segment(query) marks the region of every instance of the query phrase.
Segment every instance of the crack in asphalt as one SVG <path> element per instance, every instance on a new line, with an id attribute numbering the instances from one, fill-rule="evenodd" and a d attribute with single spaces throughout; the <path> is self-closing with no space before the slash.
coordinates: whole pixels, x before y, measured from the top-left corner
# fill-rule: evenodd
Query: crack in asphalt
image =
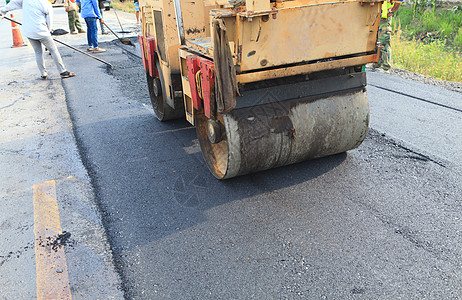
<path id="1" fill-rule="evenodd" d="M 394 93 L 411 98 L 424 102 L 439 106 L 445 108 L 459 112 L 462 112 L 462 109 L 460 109 L 446 105 L 431 101 L 426 99 L 411 95 L 401 92 L 390 89 L 380 86 L 372 84 L 368 84 L 368 86 L 372 86 L 376 88 L 388 91 Z"/>
<path id="2" fill-rule="evenodd" d="M 386 133 L 380 132 L 376 129 L 369 126 L 369 130 L 372 130 L 379 134 L 384 138 L 392 145 L 396 147 L 400 148 L 414 155 L 407 155 L 395 156 L 396 158 L 401 159 L 410 159 L 417 160 L 425 162 L 431 162 L 436 164 L 446 169 L 448 168 L 448 166 L 440 160 L 437 160 L 437 158 L 432 158 L 429 156 L 412 149 L 403 145 L 402 142 L 397 141 L 390 136 L 389 137 Z M 448 163 L 447 160 L 446 163 Z"/>
<path id="3" fill-rule="evenodd" d="M 392 139 L 388 137 L 386 138 L 395 146 L 407 151 L 417 156 L 408 156 L 404 158 L 406 158 L 424 161 L 430 161 L 444 168 L 446 168 L 448 167 L 444 164 L 443 163 L 431 158 L 428 156 L 418 152 L 402 145 Z"/>
<path id="4" fill-rule="evenodd" d="M 12 103 L 2 107 L 0 107 L 0 110 L 2 110 L 6 108 L 14 106 L 17 102 L 21 100 L 25 100 L 25 97 L 20 97 L 20 98 L 13 101 Z"/>
<path id="5" fill-rule="evenodd" d="M 370 205 L 360 200 L 350 199 L 349 200 L 365 208 L 370 211 L 373 216 L 377 218 L 380 222 L 390 229 L 396 234 L 398 234 L 404 239 L 411 243 L 414 247 L 419 248 L 429 253 L 433 256 L 439 260 L 453 262 L 457 262 L 457 254 L 449 249 L 437 246 L 428 241 L 423 238 L 419 238 L 418 232 L 412 230 L 405 226 L 393 221 L 391 216 L 386 215 Z"/>

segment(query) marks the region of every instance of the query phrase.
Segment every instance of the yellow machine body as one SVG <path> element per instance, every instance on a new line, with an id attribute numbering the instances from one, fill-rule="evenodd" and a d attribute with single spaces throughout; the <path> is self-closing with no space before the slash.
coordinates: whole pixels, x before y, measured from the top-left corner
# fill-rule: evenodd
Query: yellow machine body
<path id="1" fill-rule="evenodd" d="M 377 34 L 380 17 L 381 1 L 368 1 L 296 0 L 290 1 L 248 0 L 238 3 L 221 0 L 190 1 L 182 0 L 140 0 L 142 21 L 141 48 L 154 108 L 159 119 L 166 120 L 184 115 L 191 124 L 196 126 L 205 161 L 214 176 L 223 179 L 313 158 L 346 151 L 360 145 L 367 131 L 369 116 L 365 77 L 361 69 L 365 64 L 377 61 Z M 192 70 L 191 58 L 197 59 L 217 70 L 215 28 L 212 24 L 217 19 L 223 22 L 233 68 L 231 74 L 237 85 L 234 105 L 230 111 L 218 111 L 215 98 L 218 93 L 216 84 L 208 91 L 200 73 L 200 63 Z M 250 161 L 259 156 L 266 156 L 268 160 L 255 163 Z M 211 100 L 203 95 L 211 92 Z"/>

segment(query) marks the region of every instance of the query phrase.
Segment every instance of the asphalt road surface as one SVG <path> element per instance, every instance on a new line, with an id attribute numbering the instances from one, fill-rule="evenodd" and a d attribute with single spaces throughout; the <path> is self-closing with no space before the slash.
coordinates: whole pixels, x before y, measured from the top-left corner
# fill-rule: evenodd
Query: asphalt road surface
<path id="1" fill-rule="evenodd" d="M 34 52 L 27 38 L 22 36 L 27 47 L 12 48 L 12 24 L 6 20 L 0 20 L 0 204 L 0 296 L 1 300 L 14 299 L 65 299 L 62 295 L 72 292 L 73 299 L 123 299 L 118 276 L 112 263 L 112 258 L 90 180 L 75 143 L 65 99 L 65 94 L 59 74 L 50 56 L 44 55 L 49 74 L 49 80 L 41 80 L 35 60 Z M 54 29 L 68 29 L 68 19 L 63 7 L 55 7 L 54 12 Z M 85 49 L 86 34 L 68 35 L 61 35 L 56 39 Z M 139 29 L 134 14 L 119 13 L 119 18 L 132 35 Z M 68 60 L 83 58 L 79 63 L 86 64 L 89 58 L 74 51 L 64 58 L 65 65 Z M 105 13 L 105 21 L 114 28 L 119 25 L 113 10 Z M 14 19 L 22 22 L 22 10 L 13 11 Z M 102 41 L 115 39 L 109 35 L 99 36 Z M 4 1 L 0 1 L 0 6 L 4 5 Z"/>
<path id="2" fill-rule="evenodd" d="M 109 51 L 99 56 L 117 66 L 112 72 L 97 62 L 63 49 L 67 64 L 79 76 L 63 82 L 68 107 L 82 159 L 89 172 L 126 297 L 130 299 L 454 299 L 462 297 L 462 264 L 461 141 L 462 94 L 380 73 L 368 74 L 371 109 L 371 128 L 364 143 L 357 149 L 341 154 L 223 181 L 214 180 L 203 161 L 194 128 L 183 120 L 162 123 L 156 120 L 151 108 L 139 50 L 118 45 L 117 41 L 101 45 Z"/>

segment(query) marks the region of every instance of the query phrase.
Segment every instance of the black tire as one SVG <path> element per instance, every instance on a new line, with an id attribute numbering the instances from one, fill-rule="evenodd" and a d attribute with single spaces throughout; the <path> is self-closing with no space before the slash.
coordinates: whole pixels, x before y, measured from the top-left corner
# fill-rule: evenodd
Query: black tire
<path id="1" fill-rule="evenodd" d="M 150 97 L 151 103 L 155 114 L 157 118 L 161 121 L 166 121 L 181 118 L 185 116 L 183 101 L 181 98 L 175 98 L 174 102 L 175 110 L 169 104 L 168 106 L 166 98 L 165 100 L 163 95 L 167 95 L 166 90 L 165 84 L 161 70 L 158 62 L 156 62 L 156 67 L 160 78 L 153 77 L 147 74 L 147 81 Z"/>

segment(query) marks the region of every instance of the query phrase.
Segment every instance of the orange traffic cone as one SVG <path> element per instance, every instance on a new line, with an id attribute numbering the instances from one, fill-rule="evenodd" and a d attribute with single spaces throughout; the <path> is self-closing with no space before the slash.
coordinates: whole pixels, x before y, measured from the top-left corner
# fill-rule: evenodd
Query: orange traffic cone
<path id="1" fill-rule="evenodd" d="M 11 21 L 13 40 L 13 44 L 12 48 L 26 46 L 24 43 L 21 33 L 17 24 Z M 13 14 L 11 14 L 11 19 L 14 19 Z"/>

